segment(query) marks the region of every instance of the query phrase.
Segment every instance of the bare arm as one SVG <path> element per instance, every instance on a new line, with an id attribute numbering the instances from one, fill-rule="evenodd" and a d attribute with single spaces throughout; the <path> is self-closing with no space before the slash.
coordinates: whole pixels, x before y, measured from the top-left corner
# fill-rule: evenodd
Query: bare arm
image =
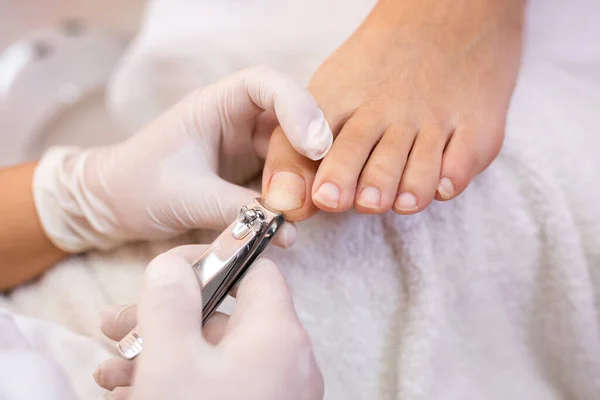
<path id="1" fill-rule="evenodd" d="M 8 168 L 0 169 L 0 290 L 5 290 L 22 283 L 39 275 L 63 257 L 66 254 L 54 246 L 46 236 L 39 221 L 35 207 L 32 192 L 32 181 L 36 163 L 31 163 Z"/>

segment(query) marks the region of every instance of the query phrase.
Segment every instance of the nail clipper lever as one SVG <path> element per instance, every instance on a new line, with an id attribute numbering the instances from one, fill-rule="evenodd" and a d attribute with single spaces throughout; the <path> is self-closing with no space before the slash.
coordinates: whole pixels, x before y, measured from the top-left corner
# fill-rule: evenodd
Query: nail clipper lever
<path id="1" fill-rule="evenodd" d="M 255 198 L 250 205 L 241 209 L 237 220 L 224 230 L 192 265 L 201 285 L 203 308 L 203 325 L 222 302 L 233 287 L 238 283 L 250 266 L 261 254 L 273 238 L 284 222 L 283 214 L 269 209 L 261 198 Z M 137 331 L 137 326 L 123 338 L 117 345 L 117 350 L 124 359 L 134 359 L 142 350 L 142 338 Z"/>

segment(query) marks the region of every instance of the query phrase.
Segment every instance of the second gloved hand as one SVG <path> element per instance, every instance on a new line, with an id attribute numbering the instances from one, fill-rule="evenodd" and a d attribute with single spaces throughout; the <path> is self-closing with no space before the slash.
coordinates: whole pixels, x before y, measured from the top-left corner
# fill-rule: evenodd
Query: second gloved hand
<path id="1" fill-rule="evenodd" d="M 68 252 L 79 252 L 94 248 L 106 249 L 131 240 L 168 238 L 195 228 L 222 229 L 234 220 L 240 208 L 259 194 L 240 185 L 259 174 L 272 129 L 279 124 L 299 153 L 314 160 L 321 159 L 331 147 L 332 134 L 323 114 L 310 94 L 283 75 L 267 69 L 256 68 L 243 71 L 231 77 L 193 93 L 124 143 L 85 151 L 75 148 L 54 148 L 47 152 L 37 168 L 34 180 L 34 194 L 37 210 L 46 233 L 56 246 Z M 294 225 L 288 224 L 278 237 L 279 245 L 292 245 L 295 236 Z"/>
<path id="2" fill-rule="evenodd" d="M 135 360 L 110 359 L 100 365 L 94 375 L 96 382 L 110 392 L 105 398 L 129 400 L 187 399 L 304 400 L 318 400 L 323 398 L 324 382 L 314 356 L 311 343 L 295 312 L 291 295 L 284 278 L 274 263 L 264 259 L 257 261 L 238 285 L 236 306 L 230 317 L 216 312 L 202 328 L 202 302 L 200 288 L 189 265 L 205 247 L 192 245 L 176 248 L 154 259 L 147 268 L 139 306 L 120 307 L 103 313 L 102 331 L 111 339 L 119 340 L 137 324 L 140 333 L 144 340 L 142 353 Z"/>

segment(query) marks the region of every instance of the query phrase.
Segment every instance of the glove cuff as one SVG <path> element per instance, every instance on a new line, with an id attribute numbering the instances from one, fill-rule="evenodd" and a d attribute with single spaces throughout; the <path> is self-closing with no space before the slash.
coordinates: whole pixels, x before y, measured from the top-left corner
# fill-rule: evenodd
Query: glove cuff
<path id="1" fill-rule="evenodd" d="M 61 250 L 71 253 L 78 253 L 93 249 L 101 249 L 105 250 L 119 245 L 123 241 L 113 237 L 114 227 L 113 218 L 102 217 L 101 211 L 106 211 L 106 207 L 87 189 L 83 178 L 86 164 L 90 155 L 90 151 L 83 151 L 76 147 L 53 147 L 46 152 L 38 164 L 34 173 L 33 182 L 33 195 L 36 208 L 44 231 L 53 244 Z"/>

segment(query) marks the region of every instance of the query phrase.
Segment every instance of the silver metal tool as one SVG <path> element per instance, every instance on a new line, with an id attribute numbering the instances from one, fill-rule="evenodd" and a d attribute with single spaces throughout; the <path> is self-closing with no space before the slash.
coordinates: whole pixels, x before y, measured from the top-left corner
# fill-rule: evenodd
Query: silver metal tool
<path id="1" fill-rule="evenodd" d="M 269 209 L 261 198 L 255 198 L 249 206 L 242 207 L 237 220 L 222 232 L 202 255 L 193 263 L 192 267 L 202 286 L 203 313 L 202 324 L 206 321 L 222 302 L 233 287 L 237 284 L 253 262 L 258 258 L 283 224 L 285 219 L 281 213 Z M 124 359 L 134 359 L 142 350 L 143 341 L 136 327 L 123 338 L 117 345 L 118 352 Z"/>

